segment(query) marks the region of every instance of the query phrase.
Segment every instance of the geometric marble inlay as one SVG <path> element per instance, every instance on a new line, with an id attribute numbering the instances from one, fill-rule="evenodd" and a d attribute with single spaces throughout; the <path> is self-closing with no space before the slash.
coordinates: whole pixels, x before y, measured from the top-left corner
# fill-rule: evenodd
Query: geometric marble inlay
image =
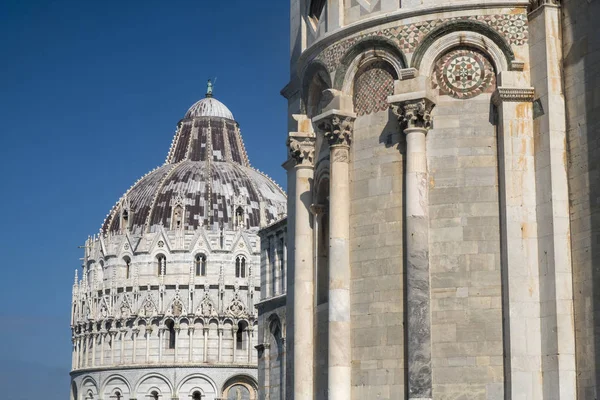
<path id="1" fill-rule="evenodd" d="M 396 73 L 392 66 L 386 62 L 381 61 L 377 61 L 369 65 L 369 66 L 355 78 L 353 100 L 355 113 L 359 116 L 373 113 L 379 111 L 383 111 L 389 108 L 387 97 L 393 94 L 393 90 Z"/>
<path id="2" fill-rule="evenodd" d="M 437 85 L 440 89 L 440 94 L 445 94 L 460 99 L 466 99 L 474 97 L 485 92 L 493 92 L 495 85 L 495 73 L 491 64 L 483 54 L 469 49 L 452 50 L 436 61 L 434 79 Z"/>

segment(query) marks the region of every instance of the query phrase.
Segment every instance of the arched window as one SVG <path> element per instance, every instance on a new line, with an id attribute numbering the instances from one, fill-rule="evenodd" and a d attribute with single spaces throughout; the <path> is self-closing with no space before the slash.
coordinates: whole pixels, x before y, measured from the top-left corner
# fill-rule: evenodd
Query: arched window
<path id="1" fill-rule="evenodd" d="M 129 229 L 131 225 L 132 216 L 130 212 L 127 208 L 123 208 L 121 212 L 121 224 L 120 229 L 123 231 L 129 230 Z"/>
<path id="2" fill-rule="evenodd" d="M 237 256 L 236 261 L 236 267 L 235 271 L 237 279 L 238 278 L 245 278 L 246 276 L 246 260 L 244 256 Z"/>
<path id="3" fill-rule="evenodd" d="M 166 339 L 168 344 L 168 349 L 175 349 L 176 341 L 176 336 L 175 332 L 174 323 L 172 320 L 168 320 L 165 324 L 168 329 L 168 335 Z"/>
<path id="4" fill-rule="evenodd" d="M 244 211 L 242 207 L 240 205 L 236 210 L 236 226 L 239 228 L 245 228 L 244 215 Z"/>
<path id="5" fill-rule="evenodd" d="M 157 263 L 156 261 L 157 271 L 157 276 L 166 275 L 166 259 L 165 255 L 159 253 L 156 257 Z"/>
<path id="6" fill-rule="evenodd" d="M 125 277 L 126 279 L 130 279 L 130 275 L 131 259 L 127 256 L 126 255 L 123 259 L 125 266 Z"/>
<path id="7" fill-rule="evenodd" d="M 326 4 L 326 0 L 312 0 L 310 4 L 309 12 L 309 16 L 314 22 L 318 22 L 319 18 L 320 18 L 324 8 Z"/>
<path id="8" fill-rule="evenodd" d="M 206 276 L 206 256 L 203 254 L 197 254 L 195 258 L 195 272 L 196 276 Z"/>
<path id="9" fill-rule="evenodd" d="M 116 390 L 115 395 L 114 397 L 118 400 L 121 400 L 122 398 L 122 394 L 118 391 L 117 392 Z"/>
<path id="10" fill-rule="evenodd" d="M 177 205 L 173 210 L 172 225 L 172 229 L 181 229 L 183 228 L 183 224 L 184 212 L 183 208 L 181 205 Z"/>
<path id="11" fill-rule="evenodd" d="M 157 400 L 159 399 L 159 395 L 157 391 L 152 391 L 149 397 L 153 400 Z"/>
<path id="12" fill-rule="evenodd" d="M 240 321 L 238 324 L 238 328 L 236 334 L 236 346 L 237 350 L 242 350 L 246 347 L 245 346 L 246 341 L 244 340 L 245 334 L 244 336 L 247 326 L 247 325 L 244 321 Z"/>
<path id="13" fill-rule="evenodd" d="M 199 391 L 195 391 L 192 395 L 192 400 L 200 400 L 202 399 L 202 395 Z"/>

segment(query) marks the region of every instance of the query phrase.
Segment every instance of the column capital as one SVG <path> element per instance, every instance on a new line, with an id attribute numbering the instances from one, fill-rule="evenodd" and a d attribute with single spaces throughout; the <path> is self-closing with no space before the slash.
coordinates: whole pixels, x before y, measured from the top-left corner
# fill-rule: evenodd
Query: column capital
<path id="1" fill-rule="evenodd" d="M 314 133 L 308 132 L 290 132 L 287 141 L 287 145 L 290 159 L 294 160 L 296 166 L 313 166 L 314 164 L 315 147 L 316 137 Z"/>
<path id="2" fill-rule="evenodd" d="M 322 215 L 325 211 L 326 210 L 326 206 L 321 204 L 313 204 L 310 206 L 310 210 L 313 215 L 316 216 Z"/>
<path id="3" fill-rule="evenodd" d="M 350 146 L 352 138 L 354 123 L 356 116 L 354 113 L 350 113 L 337 110 L 330 110 L 313 118 L 313 122 L 317 124 L 318 129 L 323 132 L 324 136 L 328 141 L 330 146 L 341 145 Z"/>
<path id="4" fill-rule="evenodd" d="M 389 99 L 391 111 L 397 116 L 400 123 L 405 125 L 405 129 L 418 128 L 429 130 L 432 125 L 432 121 L 431 112 L 435 105 L 433 101 L 426 97 L 415 98 L 411 99 L 394 99 L 398 96 L 391 96 Z"/>

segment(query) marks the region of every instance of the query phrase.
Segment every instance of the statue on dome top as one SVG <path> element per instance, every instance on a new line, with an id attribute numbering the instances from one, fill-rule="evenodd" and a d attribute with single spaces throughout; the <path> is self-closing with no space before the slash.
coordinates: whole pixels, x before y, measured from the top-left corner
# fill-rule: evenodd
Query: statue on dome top
<path id="1" fill-rule="evenodd" d="M 213 84 L 210 79 L 209 79 L 207 83 L 207 88 L 206 97 L 212 97 L 213 93 Z"/>

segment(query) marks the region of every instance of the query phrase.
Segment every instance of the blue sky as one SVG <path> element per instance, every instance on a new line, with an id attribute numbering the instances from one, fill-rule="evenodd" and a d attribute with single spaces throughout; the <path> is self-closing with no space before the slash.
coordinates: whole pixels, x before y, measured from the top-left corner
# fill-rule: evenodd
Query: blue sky
<path id="1" fill-rule="evenodd" d="M 68 399 L 70 359 L 69 311 L 74 270 L 80 265 L 80 248 L 87 236 L 97 232 L 108 210 L 137 178 L 164 162 L 176 124 L 190 106 L 204 95 L 207 79 L 216 76 L 215 97 L 228 105 L 239 123 L 252 164 L 284 185 L 285 174 L 280 165 L 285 159 L 286 101 L 278 94 L 289 78 L 289 1 L 250 2 L 241 0 L 219 1 L 65 1 L 5 0 L 0 3 L 0 166 L 4 183 L 0 203 L 3 214 L 0 229 L 1 268 L 0 317 L 5 323 L 0 331 L 0 385 L 5 399 L 19 400 L 41 395 L 48 400 Z"/>

